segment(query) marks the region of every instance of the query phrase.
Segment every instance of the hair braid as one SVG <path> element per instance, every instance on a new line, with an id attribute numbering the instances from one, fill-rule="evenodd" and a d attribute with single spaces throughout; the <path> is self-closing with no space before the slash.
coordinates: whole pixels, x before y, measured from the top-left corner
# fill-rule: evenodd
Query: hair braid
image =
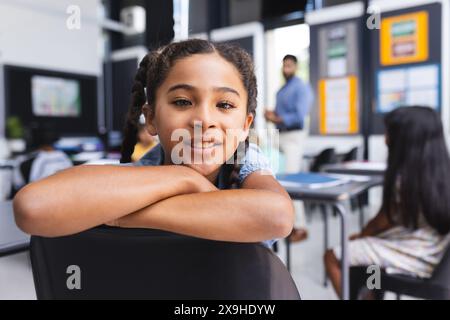
<path id="1" fill-rule="evenodd" d="M 135 146 L 137 142 L 138 124 L 142 112 L 142 108 L 146 102 L 146 95 L 145 91 L 147 80 L 147 72 L 150 59 L 150 54 L 147 54 L 141 62 L 134 80 L 131 92 L 132 92 L 132 97 L 130 106 L 127 113 L 125 126 L 123 130 L 124 134 L 121 150 L 121 156 L 120 163 L 127 163 L 131 162 L 131 157 L 134 151 Z"/>

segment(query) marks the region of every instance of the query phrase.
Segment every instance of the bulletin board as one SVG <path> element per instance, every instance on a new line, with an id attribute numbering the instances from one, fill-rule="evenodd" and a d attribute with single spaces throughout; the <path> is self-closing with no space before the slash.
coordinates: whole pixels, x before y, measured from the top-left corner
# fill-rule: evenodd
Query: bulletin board
<path id="1" fill-rule="evenodd" d="M 314 25 L 310 27 L 311 40 L 310 49 L 310 75 L 311 83 L 315 90 L 316 106 L 311 113 L 311 134 L 322 135 L 354 135 L 359 134 L 361 117 L 360 106 L 360 74 L 361 66 L 360 51 L 361 31 L 360 33 L 361 18 L 354 18 L 341 21 Z"/>
<path id="2" fill-rule="evenodd" d="M 373 90 L 371 95 L 373 103 L 370 114 L 371 134 L 382 134 L 385 130 L 383 122 L 384 115 L 397 107 L 411 105 L 424 105 L 441 112 L 442 96 L 441 27 L 442 21 L 441 14 L 442 6 L 439 2 L 426 5 L 381 13 L 381 30 L 373 30 L 371 41 L 373 52 L 372 68 L 373 72 Z"/>

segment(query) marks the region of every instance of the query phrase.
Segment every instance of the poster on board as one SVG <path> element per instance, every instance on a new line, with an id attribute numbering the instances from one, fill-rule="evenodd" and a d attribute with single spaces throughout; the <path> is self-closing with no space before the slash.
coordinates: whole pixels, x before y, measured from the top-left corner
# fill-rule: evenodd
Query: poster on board
<path id="1" fill-rule="evenodd" d="M 422 105 L 430 107 L 436 110 L 440 110 L 440 67 L 436 64 L 423 65 L 406 67 L 400 67 L 383 70 L 378 71 L 377 82 L 378 95 L 377 104 L 377 112 L 382 113 L 386 113 L 400 106 L 415 105 Z"/>
<path id="2" fill-rule="evenodd" d="M 419 11 L 417 12 L 384 18 L 381 20 L 380 39 L 380 57 L 382 66 L 388 66 L 402 64 L 423 62 L 427 60 L 429 55 L 428 48 L 429 48 L 428 39 L 428 11 Z"/>
<path id="3" fill-rule="evenodd" d="M 357 94 L 357 86 L 358 80 L 356 76 L 348 76 L 348 77 L 325 79 L 320 80 L 318 85 L 319 99 L 319 117 L 320 121 L 319 128 L 321 134 L 353 134 L 358 132 L 358 118 L 357 103 L 358 99 Z"/>

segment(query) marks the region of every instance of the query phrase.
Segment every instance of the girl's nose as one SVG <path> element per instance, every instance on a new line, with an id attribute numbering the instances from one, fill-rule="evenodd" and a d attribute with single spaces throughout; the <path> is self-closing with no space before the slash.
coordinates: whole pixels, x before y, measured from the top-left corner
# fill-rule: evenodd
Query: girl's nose
<path id="1" fill-rule="evenodd" d="M 213 114 L 214 110 L 208 105 L 204 104 L 205 105 L 201 105 L 196 108 L 194 108 L 192 116 L 190 120 L 190 124 L 192 128 L 196 128 L 198 129 L 200 128 L 204 130 L 211 128 L 217 127 L 217 123 L 215 115 Z"/>

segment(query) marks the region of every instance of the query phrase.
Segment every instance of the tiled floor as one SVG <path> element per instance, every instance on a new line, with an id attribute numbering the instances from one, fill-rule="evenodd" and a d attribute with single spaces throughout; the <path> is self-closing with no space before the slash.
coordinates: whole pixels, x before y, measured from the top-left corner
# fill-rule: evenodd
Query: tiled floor
<path id="1" fill-rule="evenodd" d="M 303 242 L 292 245 L 291 261 L 292 273 L 303 299 L 336 299 L 336 295 L 329 284 L 328 288 L 323 286 L 323 265 L 322 261 L 323 251 L 323 224 L 320 215 L 315 215 L 308 219 L 307 225 L 309 230 L 309 239 Z M 0 300 L 5 299 L 36 299 L 28 252 L 23 252 L 18 254 L 8 256 L 0 257 Z M 340 231 L 339 224 L 339 219 L 336 217 L 330 217 L 329 237 L 331 246 L 338 244 Z M 358 231 L 358 215 L 354 214 L 351 217 L 351 233 Z M 279 254 L 284 262 L 285 257 L 285 246 L 280 242 L 280 247 Z"/>

